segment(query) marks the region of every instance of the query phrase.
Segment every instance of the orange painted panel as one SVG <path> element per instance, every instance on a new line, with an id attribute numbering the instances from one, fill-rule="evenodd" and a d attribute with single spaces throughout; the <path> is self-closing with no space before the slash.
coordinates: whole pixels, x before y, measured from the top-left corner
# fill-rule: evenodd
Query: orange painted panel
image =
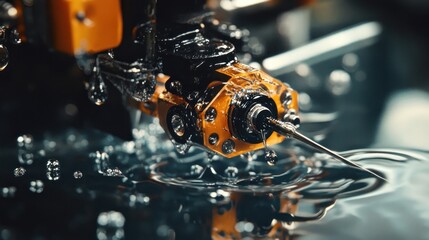
<path id="1" fill-rule="evenodd" d="M 67 53 L 72 55 L 83 52 L 94 53 L 117 47 L 121 43 L 123 26 L 122 21 L 122 17 L 120 5 L 120 0 L 51 0 L 49 4 L 50 10 L 50 17 L 53 45 L 56 50 Z"/>

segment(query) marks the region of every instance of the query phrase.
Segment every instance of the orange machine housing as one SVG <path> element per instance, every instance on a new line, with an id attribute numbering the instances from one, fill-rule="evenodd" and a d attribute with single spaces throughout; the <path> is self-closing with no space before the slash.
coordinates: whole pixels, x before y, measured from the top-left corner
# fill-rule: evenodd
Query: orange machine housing
<path id="1" fill-rule="evenodd" d="M 70 54 L 76 54 L 84 52 L 93 53 L 102 51 L 116 47 L 121 43 L 123 25 L 120 4 L 120 0 L 51 0 L 49 6 L 50 8 L 53 46 L 56 50 Z"/>

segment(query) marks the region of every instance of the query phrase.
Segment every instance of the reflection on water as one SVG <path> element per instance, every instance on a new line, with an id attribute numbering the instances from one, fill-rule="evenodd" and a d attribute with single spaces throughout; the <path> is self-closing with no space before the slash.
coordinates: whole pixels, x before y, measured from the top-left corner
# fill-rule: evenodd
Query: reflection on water
<path id="1" fill-rule="evenodd" d="M 348 158 L 388 178 L 389 184 L 372 177 L 369 173 L 346 167 L 326 155 L 314 152 L 304 146 L 287 143 L 273 147 L 279 159 L 273 167 L 266 163 L 264 150 L 231 159 L 213 156 L 192 147 L 187 155 L 181 155 L 171 150 L 175 148 L 152 128 L 151 134 L 146 131 L 133 133 L 140 136 L 136 141 L 125 142 L 103 133 L 90 131 L 80 132 L 71 130 L 61 134 L 30 138 L 18 137 L 18 149 L 0 151 L 0 189 L 0 239 L 44 238 L 109 239 L 331 239 L 421 239 L 428 235 L 429 209 L 426 205 L 429 193 L 424 184 L 427 180 L 428 155 L 424 152 L 402 150 L 372 149 L 355 150 L 341 153 Z M 20 153 L 23 149 L 36 153 L 32 163 L 20 161 Z"/>

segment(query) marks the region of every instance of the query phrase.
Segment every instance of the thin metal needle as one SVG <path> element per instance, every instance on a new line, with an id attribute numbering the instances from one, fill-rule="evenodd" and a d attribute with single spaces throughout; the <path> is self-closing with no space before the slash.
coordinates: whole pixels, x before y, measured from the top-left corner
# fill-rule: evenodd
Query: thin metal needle
<path id="1" fill-rule="evenodd" d="M 267 125 L 273 130 L 283 135 L 288 137 L 292 137 L 317 149 L 325 153 L 326 153 L 342 162 L 347 165 L 367 172 L 378 178 L 388 182 L 385 178 L 359 165 L 345 158 L 333 151 L 327 148 L 312 140 L 300 133 L 296 131 L 296 127 L 293 124 L 289 123 L 282 122 L 278 120 L 271 118 L 267 118 Z"/>

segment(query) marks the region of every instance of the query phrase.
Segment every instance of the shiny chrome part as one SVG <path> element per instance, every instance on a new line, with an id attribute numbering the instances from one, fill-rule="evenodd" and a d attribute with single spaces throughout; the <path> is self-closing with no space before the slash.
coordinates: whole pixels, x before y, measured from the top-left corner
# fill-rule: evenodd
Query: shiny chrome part
<path id="1" fill-rule="evenodd" d="M 337 153 L 329 149 L 310 139 L 297 131 L 295 126 L 293 124 L 289 123 L 282 122 L 278 120 L 271 118 L 267 118 L 267 123 L 268 127 L 280 134 L 285 135 L 283 136 L 291 137 L 311 146 L 316 149 L 325 153 L 335 158 L 348 166 L 356 168 L 367 172 L 374 176 L 387 182 L 387 179 L 349 160 L 348 160 Z"/>
<path id="2" fill-rule="evenodd" d="M 262 111 L 270 111 L 267 107 L 263 106 L 260 104 L 256 104 L 256 105 L 252 107 L 249 111 L 247 115 L 247 121 L 248 129 L 250 130 L 254 130 L 259 131 L 255 125 L 255 123 L 254 122 L 259 115 Z"/>

